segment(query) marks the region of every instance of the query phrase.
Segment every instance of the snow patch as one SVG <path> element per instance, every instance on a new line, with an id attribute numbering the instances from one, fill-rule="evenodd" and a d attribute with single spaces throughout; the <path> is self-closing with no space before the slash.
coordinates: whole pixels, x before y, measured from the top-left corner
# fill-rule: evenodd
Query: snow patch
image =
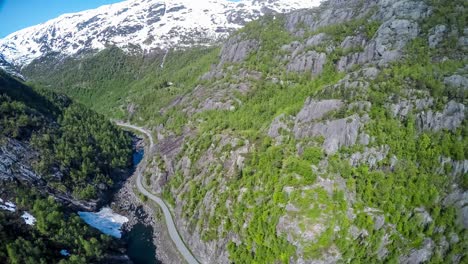
<path id="1" fill-rule="evenodd" d="M 34 59 L 45 55 L 49 52 L 57 52 L 66 56 L 71 56 L 90 49 L 101 50 L 110 44 L 115 45 L 125 50 L 132 44 L 140 46 L 143 51 L 149 51 L 159 49 L 166 50 L 177 47 L 185 47 L 195 45 L 211 45 L 228 36 L 230 32 L 239 29 L 247 22 L 257 19 L 272 10 L 279 13 L 284 13 L 299 9 L 316 7 L 320 4 L 320 0 L 271 0 L 267 1 L 249 0 L 242 0 L 238 2 L 232 2 L 224 0 L 130 0 L 72 14 L 65 14 L 41 24 L 15 32 L 0 40 L 0 53 L 8 64 L 20 68 L 28 64 Z"/>
<path id="2" fill-rule="evenodd" d="M 103 233 L 112 236 L 116 238 L 121 238 L 122 233 L 121 228 L 123 224 L 129 221 L 127 217 L 114 213 L 112 209 L 106 207 L 102 209 L 98 213 L 88 212 L 78 212 L 79 216 L 89 225 L 99 230 Z"/>
<path id="3" fill-rule="evenodd" d="M 63 256 L 69 256 L 70 254 L 68 250 L 64 249 L 62 249 L 61 251 L 60 249 L 60 254 Z"/>
<path id="4" fill-rule="evenodd" d="M 16 210 L 16 205 L 11 202 L 5 202 L 3 205 L 3 201 L 4 200 L 0 199 L 0 209 L 12 212 L 15 212 Z"/>
<path id="5" fill-rule="evenodd" d="M 29 213 L 28 212 L 24 212 L 22 216 L 21 216 L 24 220 L 27 225 L 29 225 L 33 226 L 35 224 L 36 220 L 36 218 Z"/>

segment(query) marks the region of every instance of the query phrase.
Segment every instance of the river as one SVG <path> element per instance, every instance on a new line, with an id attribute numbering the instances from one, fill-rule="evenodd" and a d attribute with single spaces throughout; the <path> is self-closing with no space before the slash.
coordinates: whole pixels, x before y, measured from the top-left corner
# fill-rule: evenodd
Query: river
<path id="1" fill-rule="evenodd" d="M 127 253 L 131 260 L 136 264 L 156 264 L 161 263 L 156 260 L 156 248 L 153 242 L 153 227 L 144 225 L 141 221 L 134 225 L 133 228 L 124 237 L 127 243 Z M 144 156 L 144 149 L 136 149 L 133 154 L 133 164 L 135 168 L 140 163 Z M 141 219 L 141 215 L 136 214 L 138 218 Z"/>
<path id="2" fill-rule="evenodd" d="M 127 217 L 114 213 L 109 207 L 104 207 L 98 212 L 78 212 L 79 216 L 88 224 L 104 233 L 119 239 L 123 239 L 126 243 L 127 247 L 127 254 L 132 261 L 136 264 L 157 264 L 161 263 L 156 260 L 156 248 L 153 242 L 153 228 L 143 224 L 142 217 L 141 215 L 136 214 L 137 219 L 141 219 L 132 228 L 129 232 L 122 234 L 121 228 L 124 223 L 128 221 Z M 133 153 L 133 165 L 135 169 L 139 163 L 140 163 L 144 156 L 144 149 L 135 149 Z"/>

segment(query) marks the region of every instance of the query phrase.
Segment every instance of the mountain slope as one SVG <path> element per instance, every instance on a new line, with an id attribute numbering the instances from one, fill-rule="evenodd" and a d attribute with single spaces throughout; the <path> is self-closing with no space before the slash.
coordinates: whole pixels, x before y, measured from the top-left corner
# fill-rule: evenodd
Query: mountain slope
<path id="1" fill-rule="evenodd" d="M 83 52 L 101 50 L 110 45 L 115 45 L 122 48 L 127 48 L 133 45 L 140 46 L 142 50 L 147 52 L 154 49 L 165 50 L 178 46 L 207 45 L 215 43 L 246 23 L 266 14 L 277 12 L 282 13 L 303 8 L 308 8 L 317 5 L 318 1 L 308 0 L 276 0 L 272 1 L 246 0 L 236 3 L 223 0 L 206 0 L 202 1 L 180 0 L 151 0 L 147 1 L 129 0 L 119 3 L 105 6 L 95 9 L 72 14 L 66 14 L 42 24 L 21 30 L 10 35 L 0 41 L 0 52 L 8 62 L 19 68 L 28 64 L 34 59 L 40 57 L 50 52 L 57 52 L 66 56 L 79 54 Z"/>
<path id="2" fill-rule="evenodd" d="M 265 17 L 249 24 L 224 43 L 215 66 L 202 77 L 193 89 L 179 96 L 159 112 L 168 118 L 153 130 L 159 140 L 151 172 L 146 179 L 172 206 L 182 235 L 199 260 L 205 263 L 408 263 L 465 263 L 467 256 L 467 176 L 468 170 L 466 109 L 468 80 L 466 48 L 466 4 L 462 1 L 345 1 L 328 1 L 318 9 L 294 12 L 285 16 Z"/>
<path id="3" fill-rule="evenodd" d="M 131 166 L 131 140 L 127 135 L 120 131 L 103 117 L 63 96 L 47 91 L 38 92 L 14 79 L 0 70 L 0 101 L 2 118 L 0 122 L 0 139 L 2 150 L 0 154 L 0 160 L 2 180 L 9 181 L 17 181 L 58 197 L 66 202 L 74 203 L 85 208 L 89 207 L 94 208 L 99 200 L 114 183 L 119 180 L 119 175 Z"/>
<path id="4" fill-rule="evenodd" d="M 131 140 L 128 135 L 119 130 L 103 117 L 73 102 L 66 97 L 46 91 L 39 91 L 27 86 L 0 70 L 0 239 L 0 263 L 70 263 L 101 263 L 113 258 L 122 257 L 123 263 L 128 262 L 122 254 L 122 243 L 103 235 L 86 225 L 75 212 L 76 209 L 91 210 L 96 208 L 96 203 L 102 202 L 106 191 L 119 179 L 119 175 L 130 166 L 131 154 Z M 24 216 L 29 216 L 30 221 L 23 221 Z M 60 250 L 65 250 L 67 257 Z"/>
<path id="5" fill-rule="evenodd" d="M 162 57 L 142 56 L 138 67 L 130 67 L 135 57 L 113 48 L 83 59 L 77 58 L 66 67 L 55 67 L 56 79 L 40 78 L 40 74 L 29 75 L 53 90 L 61 77 L 67 91 L 97 108 L 107 93 L 109 100 L 121 106 L 119 115 L 152 130 L 156 139 L 155 154 L 144 179 L 154 192 L 164 197 L 171 209 L 180 234 L 198 260 L 207 263 L 466 263 L 468 242 L 468 154 L 467 97 L 468 77 L 466 1 L 418 0 L 330 0 L 318 8 L 297 11 L 283 15 L 265 16 L 231 35 L 221 48 L 202 51 L 189 49 L 169 53 L 165 66 L 161 68 Z M 105 60 L 118 66 L 111 76 L 125 76 L 127 83 L 113 87 L 104 67 L 91 66 Z M 46 71 L 49 64 L 32 63 L 37 72 Z M 99 88 L 105 88 L 100 98 L 96 101 L 89 94 L 99 93 Z M 116 113 L 110 109 L 100 109 L 111 117 Z"/>

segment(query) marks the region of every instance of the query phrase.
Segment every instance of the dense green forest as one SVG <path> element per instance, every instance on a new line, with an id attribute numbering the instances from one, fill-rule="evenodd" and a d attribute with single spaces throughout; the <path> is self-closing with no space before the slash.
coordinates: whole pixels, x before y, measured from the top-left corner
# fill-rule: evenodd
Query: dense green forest
<path id="1" fill-rule="evenodd" d="M 47 187 L 55 193 L 69 194 L 77 200 L 98 198 L 118 180 L 123 170 L 127 170 L 131 164 L 131 139 L 128 134 L 120 130 L 103 116 L 85 108 L 64 96 L 45 90 L 35 90 L 0 71 L 0 146 L 10 152 L 7 143 L 13 140 L 29 147 L 34 152 L 21 155 L 32 155 L 30 164 L 46 183 Z M 4 199 L 12 199 L 19 209 L 30 212 L 37 220 L 34 226 L 27 226 L 17 213 L 0 211 L 0 263 L 97 263 L 109 252 L 119 247 L 116 241 L 85 225 L 76 213 L 70 213 L 69 209 L 58 203 L 55 198 L 44 193 L 44 188 L 29 183 L 13 173 L 13 179 L 0 182 L 0 196 Z M 66 249 L 71 255 L 66 257 L 60 254 L 61 249 Z"/>
<path id="2" fill-rule="evenodd" d="M 92 56 L 81 59 L 68 59 L 55 70 L 44 70 L 44 65 L 53 65 L 55 61 L 35 61 L 24 69 L 24 74 L 30 77 L 32 85 L 46 88 L 50 90 L 63 92 L 96 111 L 109 117 L 120 119 L 129 119 L 136 123 L 143 123 L 149 125 L 155 125 L 167 121 L 167 115 L 163 116 L 160 112 L 161 108 L 167 105 L 175 98 L 192 90 L 201 75 L 209 70 L 211 65 L 216 62 L 216 57 L 219 52 L 219 48 L 199 48 L 195 47 L 187 50 L 170 50 L 163 62 L 164 54 L 142 54 L 141 51 L 128 54 L 116 47 L 111 47 Z"/>
<path id="3" fill-rule="evenodd" d="M 63 191 L 71 191 L 76 198 L 81 199 L 97 198 L 99 192 L 98 187 L 103 191 L 112 186 L 114 178 L 123 170 L 131 166 L 131 140 L 129 136 L 112 124 L 103 116 L 85 108 L 81 104 L 74 103 L 64 96 L 58 95 L 49 91 L 34 90 L 7 76 L 0 72 L 0 111 L 2 115 L 0 121 L 1 133 L 4 138 L 13 138 L 25 142 L 30 142 L 34 149 L 40 152 L 34 166 L 37 172 L 44 176 L 48 184 Z M 63 174 L 60 178 L 54 177 L 58 173 Z"/>
<path id="4" fill-rule="evenodd" d="M 35 226 L 27 226 L 17 213 L 0 211 L 0 262 L 4 263 L 19 264 L 54 263 L 99 263 L 109 252 L 120 253 L 115 250 L 121 247 L 116 240 L 108 236 L 100 234 L 97 230 L 90 227 L 83 222 L 76 213 L 71 213 L 57 202 L 53 197 L 46 197 L 21 185 L 8 184 L 1 187 L 16 191 L 8 193 L 17 197 L 14 201 L 19 209 L 24 209 L 31 213 L 36 219 Z M 66 250 L 69 256 L 60 255 L 62 250 Z"/>

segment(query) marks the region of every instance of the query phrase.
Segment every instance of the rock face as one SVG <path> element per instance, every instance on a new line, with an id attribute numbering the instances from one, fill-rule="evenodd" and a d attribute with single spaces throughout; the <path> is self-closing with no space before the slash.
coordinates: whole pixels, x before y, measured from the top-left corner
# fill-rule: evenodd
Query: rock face
<path id="1" fill-rule="evenodd" d="M 33 184 L 44 184 L 40 175 L 37 174 L 30 166 L 30 160 L 32 160 L 37 153 L 36 153 L 27 146 L 20 142 L 13 139 L 7 139 L 5 144 L 0 146 L 0 179 L 5 180 L 11 180 L 15 178 L 21 181 L 24 181 Z"/>
<path id="2" fill-rule="evenodd" d="M 77 200 L 73 197 L 71 193 L 58 191 L 46 185 L 46 182 L 39 173 L 36 172 L 30 165 L 34 163 L 38 153 L 25 143 L 12 139 L 5 139 L 5 142 L 0 142 L 0 181 L 16 181 L 35 186 L 39 191 L 53 196 L 61 202 L 72 208 L 91 211 L 97 208 L 97 201 L 90 201 L 86 202 Z M 60 179 L 61 175 L 59 172 L 52 176 Z"/>
<path id="3" fill-rule="evenodd" d="M 322 147 L 327 154 L 334 154 L 341 146 L 351 146 L 355 144 L 358 137 L 359 129 L 361 126 L 361 121 L 360 116 L 354 115 L 349 117 L 320 123 L 301 124 L 297 123 L 294 128 L 294 133 L 296 138 L 313 137 L 321 136 L 325 139 Z"/>
<path id="4" fill-rule="evenodd" d="M 276 118 L 270 126 L 268 135 L 277 139 L 282 136 L 282 130 L 288 133 L 292 132 L 295 137 L 299 139 L 306 138 L 313 138 L 322 137 L 324 141 L 322 146 L 326 154 L 334 154 L 341 146 L 350 146 L 357 143 L 360 127 L 367 119 L 367 117 L 361 117 L 354 115 L 344 118 L 337 119 L 327 118 L 327 116 L 343 107 L 344 103 L 339 100 L 326 100 L 318 101 L 311 98 L 308 98 L 300 112 L 294 117 L 288 117 L 281 115 Z"/>
<path id="5" fill-rule="evenodd" d="M 445 84 L 456 88 L 461 88 L 465 90 L 465 92 L 468 88 L 468 78 L 460 75 L 453 75 L 445 78 L 444 81 Z"/>
<path id="6" fill-rule="evenodd" d="M 242 40 L 241 36 L 240 36 L 229 39 L 223 46 L 221 53 L 220 64 L 221 65 L 228 62 L 232 63 L 241 62 L 249 55 L 251 51 L 255 50 L 258 46 L 258 42 L 254 40 Z"/>
<path id="7" fill-rule="evenodd" d="M 332 111 L 340 109 L 343 105 L 343 102 L 339 100 L 327 100 L 317 101 L 311 98 L 308 98 L 303 107 L 296 117 L 296 123 L 302 123 L 309 122 L 321 119 L 328 113 Z"/>
<path id="8" fill-rule="evenodd" d="M 360 126 L 365 119 L 355 115 L 350 116 L 346 118 L 336 119 L 332 120 L 320 121 L 326 114 L 334 110 L 338 110 L 343 104 L 341 101 L 335 100 L 316 101 L 309 98 L 302 109 L 295 118 L 293 132 L 296 138 L 315 137 L 324 137 L 323 149 L 328 154 L 334 154 L 341 146 L 350 146 L 355 144 L 357 140 Z"/>
<path id="9" fill-rule="evenodd" d="M 419 32 L 419 28 L 417 23 L 413 21 L 405 19 L 393 19 L 385 22 L 381 25 L 373 39 L 365 45 L 360 46 L 364 47 L 364 51 L 357 53 L 353 53 L 349 55 L 342 57 L 337 64 L 337 70 L 342 71 L 347 70 L 356 64 L 361 65 L 369 62 L 376 61 L 378 65 L 383 65 L 400 58 L 402 54 L 402 48 L 411 40 L 417 37 Z M 365 39 L 360 39 L 357 37 L 353 41 L 355 46 L 358 43 L 365 43 Z M 347 44 L 345 41 L 342 45 L 350 46 L 352 43 L 349 39 Z"/>
<path id="10" fill-rule="evenodd" d="M 416 264 L 423 263 L 429 260 L 431 257 L 433 253 L 433 248 L 435 247 L 434 242 L 430 239 L 426 239 L 423 244 L 422 248 L 418 250 L 415 250 L 408 255 L 408 256 L 400 258 L 400 263 L 409 264 Z"/>
<path id="11" fill-rule="evenodd" d="M 457 103 L 454 101 L 450 101 L 446 106 L 442 112 L 434 112 L 431 110 L 418 114 L 417 118 L 417 122 L 418 126 L 421 130 L 429 130 L 438 131 L 442 129 L 453 130 L 457 129 L 461 125 L 465 118 L 465 107 L 462 103 Z"/>
<path id="12" fill-rule="evenodd" d="M 369 10 L 376 5 L 376 1 L 359 1 L 355 0 L 347 1 L 334 1 L 324 2 L 320 8 L 321 9 L 310 10 L 306 10 L 292 13 L 287 16 L 286 24 L 285 26 L 288 31 L 299 36 L 303 33 L 304 28 L 311 32 L 315 31 L 320 27 L 338 24 L 365 16 L 366 13 L 358 12 L 362 10 Z"/>
<path id="13" fill-rule="evenodd" d="M 287 66 L 287 70 L 291 72 L 311 72 L 315 76 L 322 73 L 327 57 L 325 53 L 318 53 L 314 51 L 310 51 L 300 55 L 292 59 L 292 60 Z"/>

